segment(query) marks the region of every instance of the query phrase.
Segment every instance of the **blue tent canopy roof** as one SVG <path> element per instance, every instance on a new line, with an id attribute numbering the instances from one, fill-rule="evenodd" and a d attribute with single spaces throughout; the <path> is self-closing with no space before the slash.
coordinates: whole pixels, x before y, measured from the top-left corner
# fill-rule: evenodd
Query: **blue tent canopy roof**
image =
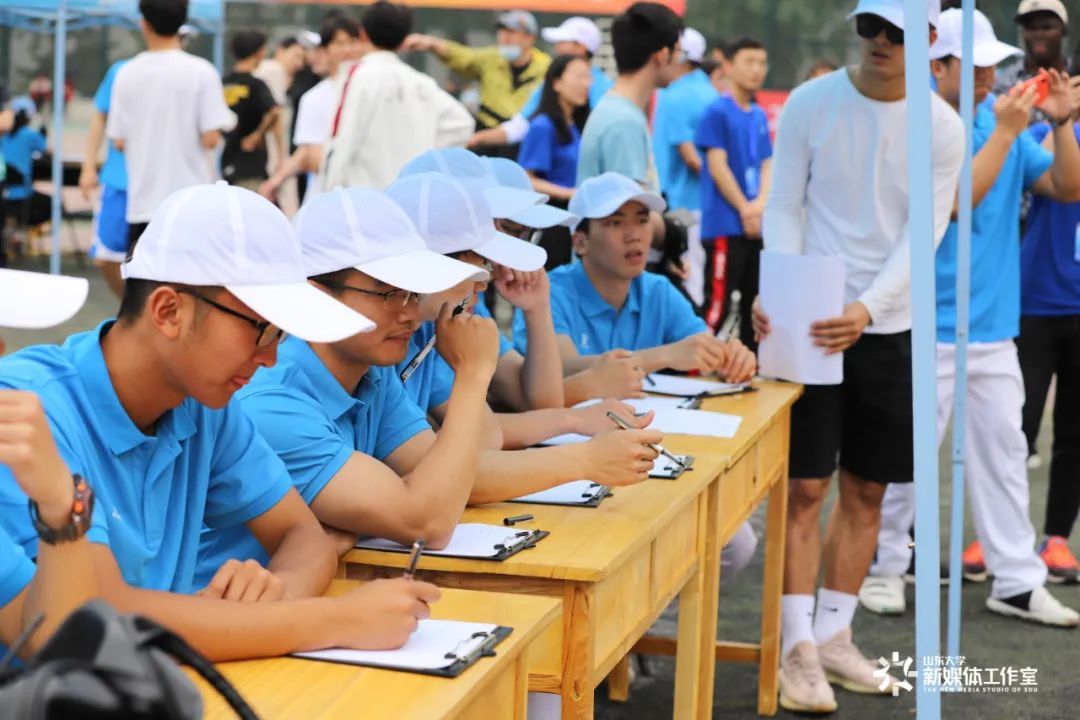
<path id="1" fill-rule="evenodd" d="M 138 0 L 66 0 L 65 6 L 68 30 L 107 25 L 122 25 L 136 27 L 139 21 Z M 0 24 L 38 32 L 52 32 L 61 9 L 61 3 L 57 0 L 5 0 L 0 7 Z M 207 33 L 216 33 L 224 28 L 223 2 L 219 0 L 189 0 L 189 23 Z"/>

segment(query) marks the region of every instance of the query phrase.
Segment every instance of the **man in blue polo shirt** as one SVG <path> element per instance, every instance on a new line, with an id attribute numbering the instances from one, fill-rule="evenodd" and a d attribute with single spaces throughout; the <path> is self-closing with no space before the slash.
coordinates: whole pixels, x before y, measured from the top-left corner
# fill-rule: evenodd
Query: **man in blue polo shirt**
<path id="1" fill-rule="evenodd" d="M 447 544 L 474 485 L 480 446 L 477 432 L 496 358 L 496 327 L 492 321 L 465 314 L 452 318 L 447 307 L 439 321 L 439 348 L 458 370 L 442 431 L 434 438 L 424 413 L 406 395 L 395 366 L 405 360 L 410 338 L 419 321 L 419 296 L 487 277 L 486 271 L 429 251 L 402 210 L 383 194 L 371 189 L 338 189 L 311 199 L 293 220 L 306 272 L 317 287 L 377 323 L 375 330 L 331 343 L 311 343 L 291 337 L 281 345 L 278 365 L 259 373 L 238 395 L 241 406 L 285 465 L 297 490 L 323 524 L 351 533 L 385 537 L 408 545 L 422 537 L 435 550 Z M 228 557 L 266 559 L 258 540 L 242 526 L 204 530 L 199 577 L 207 580 Z"/>
<path id="2" fill-rule="evenodd" d="M 40 613 L 44 620 L 20 650 L 27 656 L 37 649 L 75 608 L 98 594 L 91 562 L 87 534 L 93 497 L 90 485 L 72 475 L 60 457 L 41 404 L 32 393 L 0 389 L 0 467 L 6 467 L 26 497 L 40 522 L 35 528 L 40 542 L 36 565 L 20 546 L 0 527 L 0 647 L 9 647 Z M 63 322 L 75 314 L 85 301 L 89 283 L 84 279 L 0 269 L 0 327 L 45 328 Z"/>
<path id="3" fill-rule="evenodd" d="M 657 195 L 643 191 L 635 181 L 611 172 L 583 182 L 572 199 L 570 212 L 582 219 L 574 230 L 574 248 L 582 262 L 558 268 L 551 273 L 553 318 L 566 373 L 575 373 L 593 366 L 602 354 L 619 348 L 635 354 L 639 368 L 646 373 L 662 369 L 715 373 L 732 382 L 750 379 L 756 368 L 755 357 L 739 341 L 715 339 L 685 297 L 664 277 L 645 271 L 651 229 L 649 211 L 662 212 L 666 203 Z M 521 317 L 514 317 L 514 343 L 523 353 L 528 345 Z"/>
<path id="4" fill-rule="evenodd" d="M 1038 107 L 1060 123 L 1054 133 L 1054 154 L 1049 153 L 1025 132 L 1036 89 L 1018 87 L 996 100 L 992 114 L 982 104 L 993 85 L 996 64 L 1021 51 L 998 41 L 987 18 L 976 10 L 973 61 L 976 66 L 973 183 L 970 346 L 968 350 L 967 477 L 971 510 L 979 545 L 965 553 L 965 573 L 971 572 L 972 556 L 984 553 L 983 570 L 994 577 L 987 608 L 994 612 L 1052 626 L 1075 627 L 1080 621 L 1079 613 L 1064 606 L 1046 590 L 1047 568 L 1035 550 L 1035 533 L 1028 512 L 1027 446 L 1020 426 L 1025 393 L 1014 339 L 1020 330 L 1020 256 L 1019 217 L 1022 194 L 1027 188 L 1039 195 L 1067 201 L 1080 199 L 1080 147 L 1069 122 L 1074 108 L 1067 80 L 1055 71 L 1050 72 L 1050 96 Z M 908 530 L 914 518 L 913 487 L 890 485 L 883 504 L 878 563 L 860 591 L 860 600 L 872 611 L 903 612 L 903 574 L 909 562 Z M 952 407 L 955 379 L 957 225 L 952 223 L 937 253 L 938 365 L 939 437 L 943 437 Z M 955 108 L 959 108 L 962 11 L 955 9 L 941 13 L 937 39 L 930 51 L 939 95 Z"/>
<path id="5" fill-rule="evenodd" d="M 97 497 L 89 539 L 101 595 L 120 610 L 143 613 L 174 629 L 214 660 L 264 656 L 337 645 L 376 649 L 403 644 L 438 593 L 433 586 L 404 581 L 365 588 L 343 598 L 310 597 L 323 592 L 337 565 L 333 545 L 291 484 L 285 468 L 231 397 L 261 368 L 273 365 L 283 331 L 314 341 L 333 341 L 372 329 L 374 323 L 310 286 L 303 275 L 299 250 L 286 217 L 269 202 L 249 191 L 221 184 L 188 187 L 171 195 L 156 211 L 124 273 L 127 281 L 118 319 L 69 338 L 63 345 L 30 347 L 0 361 L 0 387 L 36 392 L 47 415 L 63 462 L 92 485 Z M 271 556 L 268 567 L 229 559 L 202 589 L 194 580 L 201 529 L 245 524 Z M 33 557 L 37 554 L 37 533 L 26 511 L 26 498 L 6 468 L 0 468 L 0 526 Z"/>

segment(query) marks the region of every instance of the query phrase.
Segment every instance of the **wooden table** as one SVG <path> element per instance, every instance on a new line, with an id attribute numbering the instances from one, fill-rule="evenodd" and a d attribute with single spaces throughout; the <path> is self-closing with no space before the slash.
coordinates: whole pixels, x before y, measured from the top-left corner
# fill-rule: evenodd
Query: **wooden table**
<path id="1" fill-rule="evenodd" d="M 504 517 L 528 511 L 536 520 L 517 526 L 547 530 L 552 534 L 534 547 L 499 563 L 424 556 L 419 576 L 445 587 L 460 587 L 547 596 L 562 601 L 562 620 L 531 655 L 529 690 L 561 694 L 563 718 L 592 718 L 594 690 L 677 595 L 680 599 L 678 635 L 681 639 L 676 660 L 675 717 L 694 717 L 702 650 L 701 633 L 708 632 L 702 600 L 705 565 L 700 561 L 706 545 L 706 493 L 725 467 L 725 458 L 700 455 L 693 471 L 674 481 L 653 481 L 619 489 L 596 508 L 575 508 L 505 503 L 467 509 L 461 522 L 501 524 Z M 345 570 L 350 580 L 397 575 L 408 559 L 405 555 L 356 549 L 345 556 Z M 673 438 L 668 447 L 685 453 L 693 438 Z"/>
<path id="2" fill-rule="evenodd" d="M 707 400 L 702 409 L 738 415 L 744 418 L 735 437 L 730 439 L 698 438 L 696 445 L 712 455 L 724 457 L 725 469 L 707 495 L 706 569 L 703 592 L 704 628 L 699 638 L 702 661 L 696 687 L 699 717 L 710 717 L 715 675 L 715 660 L 758 663 L 758 714 L 770 716 L 776 713 L 780 651 L 780 628 L 788 487 L 787 478 L 791 407 L 802 393 L 802 386 L 762 380 L 756 393 Z M 765 537 L 760 642 L 753 644 L 716 641 L 720 583 L 719 563 L 721 549 L 761 503 L 768 503 Z M 680 650 L 675 639 L 647 636 L 634 647 L 635 652 L 672 655 Z M 626 686 L 625 682 L 617 681 L 611 684 L 617 691 Z"/>
<path id="3" fill-rule="evenodd" d="M 482 659 L 455 679 L 289 658 L 224 663 L 217 666 L 263 719 L 309 720 L 337 718 L 383 720 L 414 720 L 493 718 L 526 720 L 528 664 L 533 648 L 559 619 L 560 603 L 556 600 L 536 596 L 486 593 L 448 589 L 432 608 L 434 618 L 496 623 L 514 628 L 512 633 L 496 647 L 496 657 Z M 210 720 L 236 717 L 226 704 L 200 677 L 195 680 L 206 702 L 206 718 Z M 328 594 L 340 594 L 357 583 L 335 580 Z"/>

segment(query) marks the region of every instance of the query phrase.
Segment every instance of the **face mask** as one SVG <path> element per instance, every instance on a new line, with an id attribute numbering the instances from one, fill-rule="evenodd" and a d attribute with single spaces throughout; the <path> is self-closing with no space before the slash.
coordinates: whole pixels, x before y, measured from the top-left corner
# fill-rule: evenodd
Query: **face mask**
<path id="1" fill-rule="evenodd" d="M 513 45 L 498 45 L 497 48 L 500 55 L 509 62 L 513 62 L 520 58 L 522 54 L 522 50 L 519 46 Z"/>

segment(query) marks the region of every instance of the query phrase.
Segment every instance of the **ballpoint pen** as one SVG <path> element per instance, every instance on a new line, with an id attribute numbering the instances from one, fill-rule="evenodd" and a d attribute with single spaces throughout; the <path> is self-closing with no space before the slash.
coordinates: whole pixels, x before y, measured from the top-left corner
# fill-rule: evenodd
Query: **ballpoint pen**
<path id="1" fill-rule="evenodd" d="M 680 468 L 687 469 L 686 464 L 678 457 L 671 453 L 661 446 L 649 443 L 648 446 L 661 455 L 676 463 Z M 612 411 L 608 411 L 607 417 L 617 424 L 622 430 L 630 430 L 635 429 L 631 424 Z"/>
<path id="2" fill-rule="evenodd" d="M 422 539 L 417 539 L 413 545 L 409 563 L 404 574 L 404 579 L 413 579 L 420 558 L 426 542 Z"/>
<path id="3" fill-rule="evenodd" d="M 434 349 L 437 338 L 433 335 L 426 345 L 418 352 L 414 356 L 400 373 L 400 378 L 403 383 L 407 381 L 420 365 L 429 353 Z M 470 297 L 466 297 L 453 310 L 452 317 L 461 314 L 464 310 Z"/>

